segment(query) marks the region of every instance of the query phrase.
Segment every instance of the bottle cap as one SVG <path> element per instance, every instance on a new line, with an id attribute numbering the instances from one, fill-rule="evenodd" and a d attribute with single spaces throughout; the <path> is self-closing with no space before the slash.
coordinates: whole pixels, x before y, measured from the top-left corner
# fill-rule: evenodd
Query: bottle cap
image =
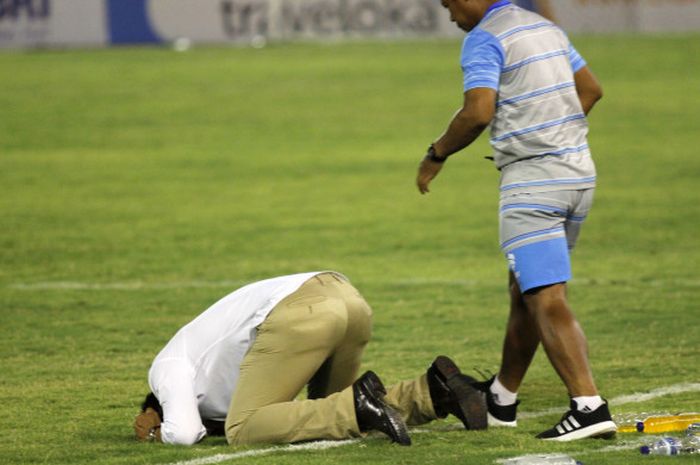
<path id="1" fill-rule="evenodd" d="M 644 422 L 640 421 L 636 423 L 636 428 L 638 432 L 643 432 L 644 430 Z"/>
<path id="2" fill-rule="evenodd" d="M 650 450 L 649 446 L 643 445 L 645 446 L 641 446 L 640 449 L 641 454 L 645 455 L 649 455 L 650 454 Z"/>

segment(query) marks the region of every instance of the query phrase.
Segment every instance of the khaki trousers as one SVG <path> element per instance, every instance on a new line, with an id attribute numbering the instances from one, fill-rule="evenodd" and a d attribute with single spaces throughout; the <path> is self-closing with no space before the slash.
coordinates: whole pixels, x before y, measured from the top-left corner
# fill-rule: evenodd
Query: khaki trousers
<path id="1" fill-rule="evenodd" d="M 371 309 L 359 292 L 343 278 L 333 273 L 324 273 L 311 279 L 277 305 L 258 329 L 256 340 L 241 364 L 239 380 L 231 402 L 225 424 L 226 437 L 230 444 L 283 443 L 319 439 L 341 439 L 361 436 L 355 416 L 352 384 L 358 376 L 362 353 L 371 336 Z M 421 424 L 436 418 L 426 380 L 424 375 L 417 379 L 403 382 L 388 388 L 386 400 L 397 408 L 409 424 Z M 308 400 L 294 400 L 305 386 L 308 390 Z"/>

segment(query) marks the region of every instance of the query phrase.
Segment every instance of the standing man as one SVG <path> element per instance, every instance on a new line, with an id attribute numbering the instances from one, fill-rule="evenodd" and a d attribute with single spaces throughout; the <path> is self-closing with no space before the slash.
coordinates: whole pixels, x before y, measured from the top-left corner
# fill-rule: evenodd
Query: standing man
<path id="1" fill-rule="evenodd" d="M 587 114 L 603 95 L 599 83 L 562 31 L 545 18 L 503 0 L 442 0 L 443 6 L 449 10 L 452 21 L 469 33 L 462 48 L 461 63 L 464 74 L 464 100 L 462 108 L 455 114 L 446 132 L 431 145 L 419 168 L 417 183 L 420 193 L 427 194 L 429 182 L 439 173 L 447 157 L 472 143 L 490 123 L 495 165 L 500 171 L 500 244 L 510 266 L 510 291 L 511 305 L 500 370 L 497 376 L 479 385 L 487 394 L 490 425 L 516 426 L 517 392 L 540 342 L 571 396 L 570 409 L 554 427 L 537 435 L 543 439 L 565 441 L 589 437 L 612 437 L 616 431 L 605 400 L 599 396 L 589 365 L 586 339 L 567 302 L 566 283 L 571 277 L 569 256 L 592 202 L 596 176 L 587 141 Z"/>
<path id="2" fill-rule="evenodd" d="M 343 275 L 335 272 L 311 272 L 279 277 L 250 284 L 224 297 L 180 330 L 156 357 L 149 372 L 149 382 L 151 389 L 134 424 L 137 439 L 192 446 L 206 435 L 225 435 L 230 444 L 283 443 L 320 439 L 340 439 L 359 436 L 366 431 L 379 430 L 401 445 L 410 445 L 406 424 L 421 424 L 452 413 L 461 419 L 467 429 L 486 429 L 486 405 L 483 393 L 474 388 L 449 358 L 440 355 L 421 377 L 385 389 L 377 375 L 370 371 L 357 379 L 363 350 L 371 335 L 371 309 L 362 296 Z M 308 400 L 294 400 L 304 386 L 308 386 Z"/>

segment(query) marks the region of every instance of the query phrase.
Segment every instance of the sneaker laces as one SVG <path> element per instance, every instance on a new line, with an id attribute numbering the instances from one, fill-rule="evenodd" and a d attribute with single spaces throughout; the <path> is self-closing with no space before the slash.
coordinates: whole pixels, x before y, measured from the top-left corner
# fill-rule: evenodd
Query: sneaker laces
<path id="1" fill-rule="evenodd" d="M 477 374 L 483 378 L 483 380 L 487 380 L 495 376 L 495 374 L 489 369 L 483 370 L 479 367 L 474 366 L 473 369 Z"/>

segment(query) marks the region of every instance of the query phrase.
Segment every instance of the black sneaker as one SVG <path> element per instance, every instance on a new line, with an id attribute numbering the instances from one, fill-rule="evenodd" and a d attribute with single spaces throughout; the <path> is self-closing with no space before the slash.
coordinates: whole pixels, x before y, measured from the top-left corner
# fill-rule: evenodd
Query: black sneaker
<path id="1" fill-rule="evenodd" d="M 560 421 L 554 427 L 539 434 L 537 438 L 545 440 L 562 441 L 568 441 L 586 438 L 595 438 L 610 439 L 615 436 L 617 429 L 616 424 L 612 421 L 607 402 L 605 402 L 595 410 L 588 412 L 578 411 L 575 401 L 571 400 L 570 406 L 570 410 L 564 414 Z"/>
<path id="2" fill-rule="evenodd" d="M 454 415 L 461 420 L 466 430 L 479 430 L 487 428 L 487 411 L 485 397 L 483 393 L 472 386 L 476 381 L 472 377 L 462 374 L 459 368 L 450 358 L 441 355 L 436 358 L 427 371 L 427 379 L 431 398 L 435 412 L 439 418 L 443 418 L 450 414 Z"/>
<path id="3" fill-rule="evenodd" d="M 495 379 L 495 375 L 489 379 L 484 381 L 471 383 L 473 387 L 485 393 L 486 397 L 488 427 L 517 427 L 517 407 L 521 401 L 508 405 L 500 405 L 495 402 L 495 397 L 490 388 Z"/>

